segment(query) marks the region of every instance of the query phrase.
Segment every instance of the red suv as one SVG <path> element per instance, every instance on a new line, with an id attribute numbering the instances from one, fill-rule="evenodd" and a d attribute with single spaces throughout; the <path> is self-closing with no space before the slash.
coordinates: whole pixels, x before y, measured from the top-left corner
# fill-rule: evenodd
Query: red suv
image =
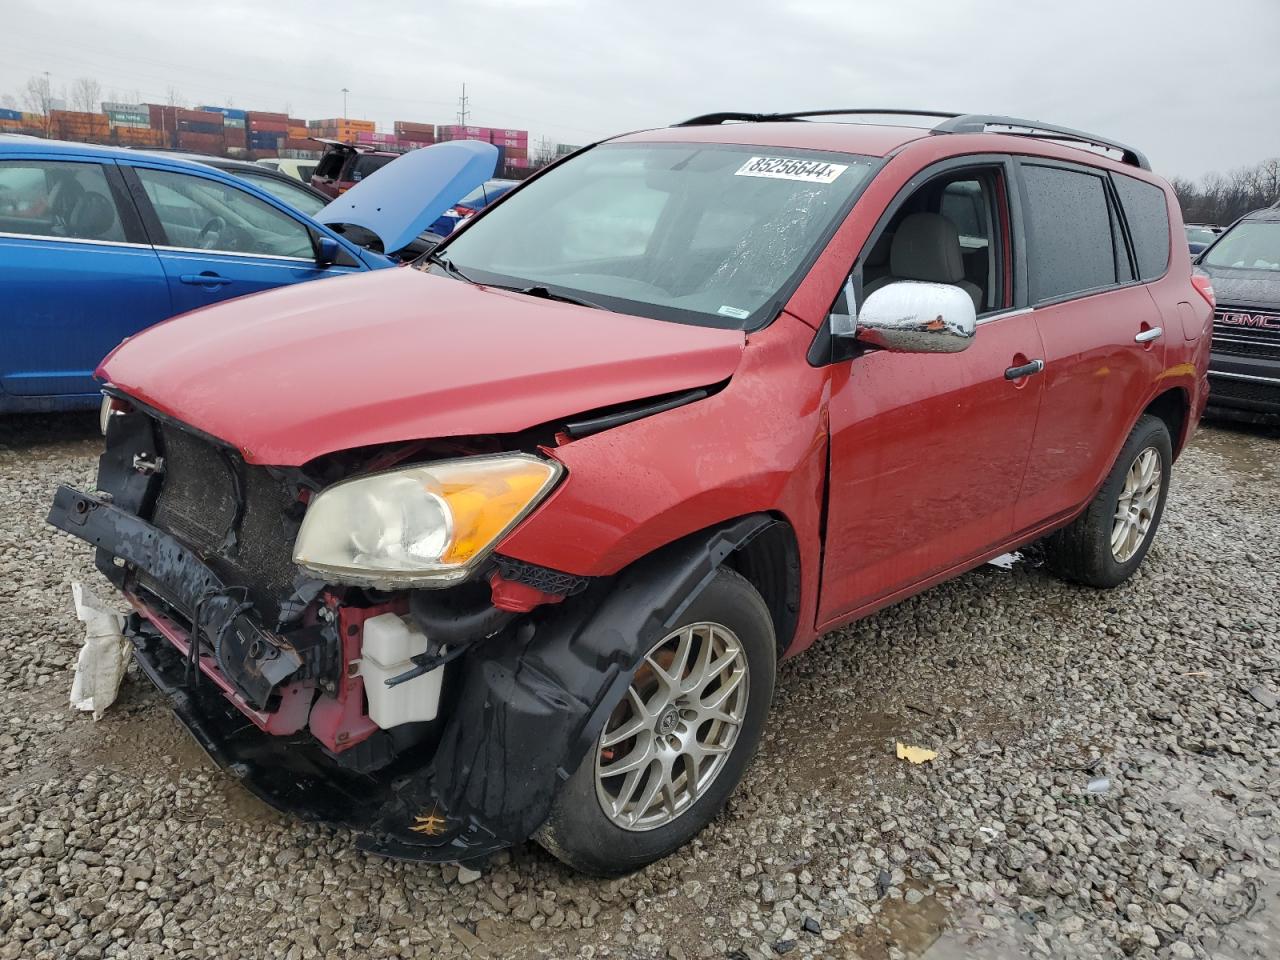
<path id="1" fill-rule="evenodd" d="M 372 146 L 347 144 L 336 140 L 321 138 L 311 138 L 326 145 L 326 151 L 315 166 L 309 182 L 310 186 L 334 199 L 353 187 L 362 180 L 401 155 L 395 152 L 379 151 Z"/>
<path id="2" fill-rule="evenodd" d="M 415 267 L 304 285 L 223 303 L 156 327 L 122 345 L 103 363 L 105 446 L 95 493 L 59 488 L 50 521 L 97 547 L 98 567 L 129 598 L 136 659 L 210 753 L 274 806 L 351 827 L 363 847 L 396 857 L 467 861 L 532 836 L 569 864 L 603 875 L 630 871 L 681 846 L 717 814 L 748 766 L 766 722 L 778 659 L 800 653 L 821 634 L 1037 539 L 1060 574 L 1105 589 L 1132 576 L 1156 535 L 1175 459 L 1195 429 L 1206 398 L 1213 291 L 1192 276 L 1175 195 L 1135 150 L 1075 131 L 1010 118 L 942 115 L 932 129 L 814 120 L 827 114 L 718 114 L 597 144 L 546 169 L 481 213 Z"/>

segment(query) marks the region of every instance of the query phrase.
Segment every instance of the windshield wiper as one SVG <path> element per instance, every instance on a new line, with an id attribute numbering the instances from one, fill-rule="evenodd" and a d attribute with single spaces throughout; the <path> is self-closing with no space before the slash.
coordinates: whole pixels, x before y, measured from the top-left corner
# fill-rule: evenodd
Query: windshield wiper
<path id="1" fill-rule="evenodd" d="M 551 291 L 548 287 L 540 285 L 534 285 L 527 287 L 501 287 L 504 289 L 535 297 L 578 305 L 596 309 L 604 310 L 609 309 L 599 304 L 582 298 Z"/>
<path id="2" fill-rule="evenodd" d="M 476 284 L 478 282 L 468 276 L 459 268 L 445 255 L 435 250 L 433 250 L 426 255 L 425 260 L 440 266 L 451 276 L 472 284 Z"/>

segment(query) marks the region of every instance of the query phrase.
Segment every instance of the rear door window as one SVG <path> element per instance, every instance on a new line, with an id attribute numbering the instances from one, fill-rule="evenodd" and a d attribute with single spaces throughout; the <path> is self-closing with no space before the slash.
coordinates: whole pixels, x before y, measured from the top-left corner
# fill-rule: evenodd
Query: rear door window
<path id="1" fill-rule="evenodd" d="M 7 161 L 0 161 L 0 232 L 61 239 L 123 242 L 127 239 L 103 166 L 97 163 L 45 161 Z"/>
<path id="2" fill-rule="evenodd" d="M 1070 169 L 1024 163 L 1020 169 L 1027 198 L 1028 266 L 1031 300 L 1036 303 L 1054 300 L 1101 289 L 1117 284 L 1117 255 L 1104 176 Z"/>
<path id="3" fill-rule="evenodd" d="M 1146 281 L 1156 279 L 1164 274 L 1168 266 L 1170 243 L 1170 228 L 1166 195 L 1162 189 L 1152 184 L 1121 174 L 1111 174 L 1126 219 L 1133 244 L 1140 279 Z"/>

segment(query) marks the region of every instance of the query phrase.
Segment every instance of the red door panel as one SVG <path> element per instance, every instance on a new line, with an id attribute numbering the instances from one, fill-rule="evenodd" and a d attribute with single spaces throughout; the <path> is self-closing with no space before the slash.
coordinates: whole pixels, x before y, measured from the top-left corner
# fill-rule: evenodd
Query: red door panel
<path id="1" fill-rule="evenodd" d="M 831 620 L 982 553 L 1012 534 L 1014 511 L 1040 404 L 1042 377 L 1034 374 L 1013 382 L 1005 379 L 1005 370 L 1043 357 L 1034 316 L 1020 313 L 980 324 L 972 346 L 960 354 L 930 355 L 872 352 L 834 369 L 832 387 L 830 492 L 819 623 Z"/>
<path id="2" fill-rule="evenodd" d="M 1135 342 L 1135 337 L 1164 323 L 1145 286 L 1131 286 L 1037 309 L 1033 312 L 1044 347 L 1044 396 L 1015 520 L 1017 530 L 1027 529 L 1085 504 L 1105 477 L 1163 366 L 1169 329 L 1146 343 Z"/>

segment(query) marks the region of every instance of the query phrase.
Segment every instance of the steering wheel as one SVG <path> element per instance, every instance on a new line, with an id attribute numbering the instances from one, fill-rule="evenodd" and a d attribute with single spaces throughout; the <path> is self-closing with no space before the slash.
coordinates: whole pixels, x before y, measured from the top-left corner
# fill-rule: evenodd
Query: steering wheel
<path id="1" fill-rule="evenodd" d="M 204 225 L 199 234 L 195 245 L 201 249 L 214 249 L 218 243 L 220 236 L 227 226 L 226 221 L 220 216 L 214 216 Z"/>

